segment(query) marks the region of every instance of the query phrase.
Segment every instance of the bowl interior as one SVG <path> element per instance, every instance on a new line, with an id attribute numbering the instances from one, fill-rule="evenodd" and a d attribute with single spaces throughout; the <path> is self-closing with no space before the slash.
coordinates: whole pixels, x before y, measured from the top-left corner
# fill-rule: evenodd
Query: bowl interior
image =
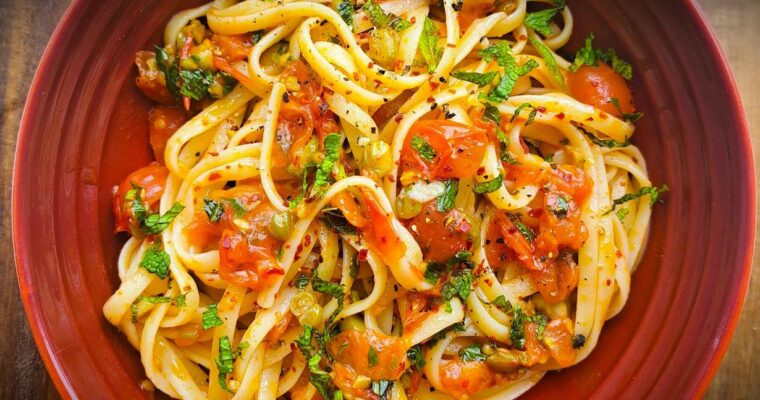
<path id="1" fill-rule="evenodd" d="M 612 47 L 634 66 L 633 88 L 637 108 L 645 113 L 632 140 L 645 154 L 653 182 L 671 187 L 665 203 L 655 207 L 647 252 L 633 278 L 631 296 L 623 312 L 607 323 L 594 353 L 580 365 L 546 376 L 526 397 L 586 398 L 592 396 L 623 398 L 694 396 L 704 390 L 730 338 L 747 285 L 754 228 L 754 180 L 747 126 L 730 73 L 706 24 L 689 1 L 569 0 L 575 20 L 574 40 L 565 48 L 576 49 L 588 32 L 595 32 L 598 46 Z M 79 397 L 139 398 L 148 396 L 138 386 L 144 375 L 138 353 L 102 316 L 101 306 L 118 286 L 116 259 L 125 237 L 114 236 L 110 204 L 112 187 L 130 172 L 152 160 L 147 138 L 147 113 L 151 105 L 134 86 L 133 54 L 161 41 L 163 27 L 173 13 L 201 2 L 170 2 L 154 0 L 75 1 L 53 37 L 32 87 L 21 128 L 14 177 L 14 238 L 21 293 L 40 352 L 60 392 Z"/>

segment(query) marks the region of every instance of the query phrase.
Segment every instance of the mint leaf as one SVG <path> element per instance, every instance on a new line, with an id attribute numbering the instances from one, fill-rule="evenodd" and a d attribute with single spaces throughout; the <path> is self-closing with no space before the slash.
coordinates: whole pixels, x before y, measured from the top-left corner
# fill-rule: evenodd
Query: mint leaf
<path id="1" fill-rule="evenodd" d="M 503 68 L 505 72 L 500 79 L 497 85 L 487 94 L 480 94 L 483 99 L 497 103 L 508 99 L 519 77 L 527 74 L 534 69 L 538 67 L 538 63 L 534 60 L 530 60 L 524 64 L 518 65 L 516 60 L 512 54 L 510 45 L 505 42 L 499 42 L 479 52 L 482 58 L 487 62 L 494 60 Z"/>
<path id="2" fill-rule="evenodd" d="M 204 198 L 204 211 L 208 218 L 210 222 L 214 222 L 215 223 L 219 221 L 223 215 L 224 209 L 221 203 L 208 198 Z"/>
<path id="3" fill-rule="evenodd" d="M 328 184 L 328 180 L 332 172 L 334 164 L 339 159 L 341 140 L 341 136 L 337 134 L 329 134 L 324 139 L 324 158 L 319 165 L 316 171 L 316 175 L 314 183 L 314 190 L 321 190 L 321 187 Z"/>
<path id="4" fill-rule="evenodd" d="M 424 159 L 428 161 L 432 161 L 436 157 L 436 153 L 435 151 L 425 138 L 417 135 L 414 135 L 411 140 L 411 145 L 414 150 Z"/>
<path id="5" fill-rule="evenodd" d="M 503 184 L 503 175 L 500 173 L 498 176 L 492 179 L 485 182 L 477 183 L 473 186 L 473 191 L 477 194 L 482 194 L 494 192 L 501 188 Z"/>
<path id="6" fill-rule="evenodd" d="M 427 17 L 425 17 L 423 28 L 419 43 L 419 48 L 428 68 L 429 73 L 433 73 L 443 53 L 443 49 L 438 45 L 439 37 L 439 31 L 436 25 Z"/>
<path id="7" fill-rule="evenodd" d="M 477 344 L 472 344 L 460 350 L 459 355 L 463 362 L 481 361 L 485 361 L 486 357 L 483 353 L 480 346 Z"/>
<path id="8" fill-rule="evenodd" d="M 229 391 L 226 382 L 226 376 L 233 372 L 233 368 L 234 354 L 232 350 L 230 339 L 226 336 L 219 337 L 219 356 L 215 361 L 218 371 L 218 382 L 223 389 Z"/>
<path id="9" fill-rule="evenodd" d="M 560 9 L 558 8 L 551 8 L 544 10 L 527 14 L 524 20 L 524 24 L 545 36 L 550 36 L 552 33 L 551 24 L 552 20 Z"/>
<path id="10" fill-rule="evenodd" d="M 395 31 L 400 32 L 410 27 L 412 24 L 391 13 L 387 13 L 376 3 L 373 0 L 369 0 L 364 4 L 363 9 L 369 18 L 373 26 L 380 28 L 389 27 Z"/>
<path id="11" fill-rule="evenodd" d="M 142 228 L 143 232 L 149 235 L 157 235 L 167 228 L 168 226 L 173 220 L 185 207 L 179 203 L 174 203 L 170 209 L 165 213 L 161 215 L 157 214 L 151 214 L 146 216 L 142 223 Z"/>
<path id="12" fill-rule="evenodd" d="M 522 103 L 516 108 L 513 116 L 511 117 L 510 122 L 514 122 L 519 116 L 521 112 L 525 109 L 530 109 L 530 114 L 529 112 L 528 118 L 524 126 L 528 126 L 532 124 L 537 114 L 537 109 L 529 103 Z"/>
<path id="13" fill-rule="evenodd" d="M 574 72 L 584 65 L 598 67 L 598 61 L 602 61 L 608 63 L 614 71 L 627 80 L 631 80 L 633 75 L 632 66 L 627 62 L 618 57 L 614 49 L 609 48 L 606 52 L 593 47 L 593 42 L 595 38 L 594 34 L 590 33 L 588 37 L 584 41 L 584 45 L 580 48 L 576 54 L 576 58 L 569 69 Z"/>
<path id="14" fill-rule="evenodd" d="M 338 13 L 343 20 L 348 26 L 353 26 L 354 14 L 354 7 L 352 3 L 348 0 L 344 0 L 337 4 L 336 8 Z"/>
<path id="15" fill-rule="evenodd" d="M 164 75 L 167 88 L 172 96 L 179 98 L 180 96 L 179 81 L 179 71 L 174 59 L 170 59 L 168 55 L 164 49 L 158 46 L 154 46 L 156 57 L 156 62 L 158 70 Z"/>
<path id="16" fill-rule="evenodd" d="M 146 250 L 140 263 L 140 266 L 149 272 L 154 274 L 161 279 L 165 279 L 169 274 L 170 256 L 158 245 L 154 245 Z"/>
<path id="17" fill-rule="evenodd" d="M 370 346 L 369 350 L 368 351 L 368 366 L 371 368 L 377 365 L 379 361 L 377 353 L 374 347 Z"/>
<path id="18" fill-rule="evenodd" d="M 614 200 L 612 208 L 603 215 L 606 215 L 614 211 L 617 206 L 625 203 L 632 200 L 637 199 L 646 195 L 650 195 L 650 207 L 654 205 L 657 201 L 660 194 L 670 191 L 667 185 L 663 185 L 663 186 L 659 188 L 655 187 L 644 187 L 640 188 L 637 192 L 627 194 L 619 198 Z"/>
<path id="19" fill-rule="evenodd" d="M 530 42 L 536 50 L 537 50 L 544 60 L 555 81 L 557 81 L 561 87 L 565 87 L 565 81 L 561 71 L 551 50 L 545 45 L 541 41 L 531 38 Z"/>
<path id="20" fill-rule="evenodd" d="M 451 179 L 444 181 L 444 191 L 442 195 L 438 197 L 437 202 L 437 207 L 438 211 L 443 212 L 447 212 L 453 208 L 455 204 L 455 200 L 458 192 L 458 181 L 454 179 Z"/>
<path id="21" fill-rule="evenodd" d="M 205 331 L 210 328 L 222 325 L 223 323 L 222 319 L 218 315 L 217 304 L 210 304 L 202 314 L 202 327 Z"/>
<path id="22" fill-rule="evenodd" d="M 421 371 L 424 366 L 425 366 L 426 362 L 420 345 L 416 345 L 407 350 L 407 357 L 410 361 L 412 366 L 418 370 Z"/>
<path id="23" fill-rule="evenodd" d="M 458 79 L 474 83 L 481 87 L 491 84 L 498 74 L 497 72 L 489 72 L 484 74 L 475 72 L 459 71 L 454 71 L 451 76 Z"/>
<path id="24" fill-rule="evenodd" d="M 345 293 L 345 289 L 342 284 L 329 282 L 322 279 L 317 275 L 317 270 L 315 269 L 312 274 L 312 286 L 315 291 L 326 294 L 337 299 L 339 303 L 342 303 Z"/>

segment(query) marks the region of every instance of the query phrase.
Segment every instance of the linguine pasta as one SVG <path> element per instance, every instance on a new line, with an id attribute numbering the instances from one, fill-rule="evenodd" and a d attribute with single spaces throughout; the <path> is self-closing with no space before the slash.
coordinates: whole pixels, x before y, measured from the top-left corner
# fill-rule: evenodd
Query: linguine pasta
<path id="1" fill-rule="evenodd" d="M 118 259 L 120 286 L 103 307 L 104 314 L 140 352 L 148 387 L 182 399 L 504 399 L 517 397 L 537 383 L 546 372 L 577 365 L 594 349 L 605 321 L 621 311 L 629 296 L 630 278 L 644 250 L 652 206 L 662 190 L 651 186 L 642 154 L 629 142 L 637 119 L 627 82 L 632 70 L 613 50 L 594 49 L 591 35 L 572 61 L 557 54 L 573 33 L 572 11 L 560 0 L 441 1 L 416 0 L 358 1 L 249 0 L 240 2 L 220 0 L 176 14 L 166 25 L 163 45 L 137 54 L 138 88 L 160 104 L 150 112 L 150 139 L 158 161 L 131 174 L 113 191 L 117 231 L 131 234 Z"/>

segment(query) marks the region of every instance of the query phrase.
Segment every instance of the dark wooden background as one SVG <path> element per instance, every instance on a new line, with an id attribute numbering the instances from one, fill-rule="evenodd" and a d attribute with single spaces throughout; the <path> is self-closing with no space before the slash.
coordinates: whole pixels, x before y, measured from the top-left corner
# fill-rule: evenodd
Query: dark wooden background
<path id="1" fill-rule="evenodd" d="M 69 3 L 65 0 L 0 0 L 0 74 L 0 189 L 0 282 L 0 399 L 59 399 L 37 352 L 20 302 L 12 250 L 10 197 L 12 168 L 18 126 L 29 86 L 42 53 L 50 36 Z M 760 149 L 760 47 L 760 0 L 698 0 L 714 27 L 733 68 L 741 92 L 753 135 L 752 141 L 755 149 Z M 734 339 L 706 396 L 709 399 L 745 399 L 760 398 L 760 323 L 760 257 L 756 256 L 750 290 Z"/>

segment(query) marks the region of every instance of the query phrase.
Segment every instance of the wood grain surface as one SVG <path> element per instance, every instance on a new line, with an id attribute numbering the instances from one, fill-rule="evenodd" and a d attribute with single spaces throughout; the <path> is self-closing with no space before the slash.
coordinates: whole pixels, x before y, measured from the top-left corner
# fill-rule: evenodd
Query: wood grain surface
<path id="1" fill-rule="evenodd" d="M 64 0 L 0 0 L 0 53 L 4 61 L 0 64 L 0 188 L 0 214 L 4 221 L 0 227 L 0 327 L 3 331 L 0 342 L 0 399 L 59 399 L 37 353 L 19 297 L 12 250 L 10 215 L 11 179 L 17 131 L 28 89 L 37 65 L 47 42 L 69 2 Z M 760 36 L 760 0 L 698 0 L 715 30 L 734 71 L 749 119 L 754 149 L 760 149 L 760 79 L 757 74 L 760 69 L 760 53 L 757 41 Z M 745 399 L 760 398 L 760 356 L 760 290 L 760 257 L 756 254 L 749 292 L 736 333 L 722 364 L 705 397 L 709 399 Z M 760 165 L 756 156 L 755 166 Z"/>

